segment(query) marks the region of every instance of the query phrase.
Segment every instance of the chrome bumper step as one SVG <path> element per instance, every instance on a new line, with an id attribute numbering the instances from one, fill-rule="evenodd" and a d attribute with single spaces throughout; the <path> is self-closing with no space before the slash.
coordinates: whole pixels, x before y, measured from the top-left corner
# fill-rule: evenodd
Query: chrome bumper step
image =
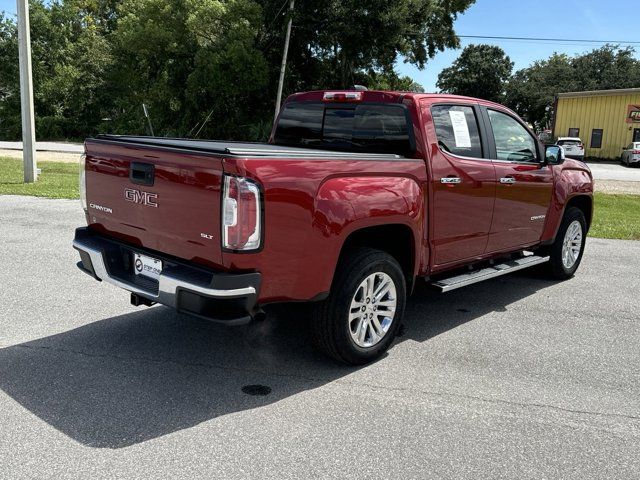
<path id="1" fill-rule="evenodd" d="M 535 255 L 531 255 L 481 269 L 472 271 L 431 282 L 430 285 L 443 292 L 454 290 L 469 285 L 500 276 L 549 261 L 549 256 L 543 257 Z"/>

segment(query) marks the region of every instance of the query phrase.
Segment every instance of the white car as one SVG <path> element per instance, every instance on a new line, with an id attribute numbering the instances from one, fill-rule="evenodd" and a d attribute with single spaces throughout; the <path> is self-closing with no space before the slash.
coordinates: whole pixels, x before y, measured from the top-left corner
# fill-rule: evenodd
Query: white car
<path id="1" fill-rule="evenodd" d="M 640 164 L 640 142 L 631 142 L 628 146 L 624 148 L 621 158 L 621 163 L 627 166 L 636 165 Z"/>
<path id="2" fill-rule="evenodd" d="M 568 157 L 575 158 L 580 160 L 584 160 L 584 147 L 583 143 L 581 139 L 577 137 L 559 137 L 556 143 L 557 145 L 562 146 L 565 151 L 565 155 Z"/>

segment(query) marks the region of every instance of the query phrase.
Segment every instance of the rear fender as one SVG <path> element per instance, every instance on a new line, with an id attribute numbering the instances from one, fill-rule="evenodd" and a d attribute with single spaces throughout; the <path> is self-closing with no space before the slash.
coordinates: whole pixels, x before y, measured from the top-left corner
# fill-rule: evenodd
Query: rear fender
<path id="1" fill-rule="evenodd" d="M 414 258 L 412 269 L 413 276 L 417 275 L 423 258 L 422 238 L 424 230 L 424 197 L 422 189 L 417 181 L 409 177 L 369 176 L 330 178 L 321 185 L 316 196 L 313 224 L 314 232 L 324 238 L 322 244 L 327 247 L 322 253 L 327 265 L 322 283 L 329 288 L 344 244 L 351 234 L 365 228 L 390 225 L 406 225 L 412 230 Z"/>

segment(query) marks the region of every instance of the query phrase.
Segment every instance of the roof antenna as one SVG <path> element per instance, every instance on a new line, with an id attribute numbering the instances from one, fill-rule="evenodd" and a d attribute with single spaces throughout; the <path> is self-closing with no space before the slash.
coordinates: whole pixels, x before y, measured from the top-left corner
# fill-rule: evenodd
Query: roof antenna
<path id="1" fill-rule="evenodd" d="M 145 118 L 146 117 L 151 134 L 152 137 L 155 137 L 151 120 L 149 114 L 148 108 L 146 104 L 144 103 L 142 103 L 142 105 Z"/>
<path id="2" fill-rule="evenodd" d="M 366 86 L 360 85 L 354 85 L 352 89 L 358 91 L 368 91 L 368 88 Z"/>

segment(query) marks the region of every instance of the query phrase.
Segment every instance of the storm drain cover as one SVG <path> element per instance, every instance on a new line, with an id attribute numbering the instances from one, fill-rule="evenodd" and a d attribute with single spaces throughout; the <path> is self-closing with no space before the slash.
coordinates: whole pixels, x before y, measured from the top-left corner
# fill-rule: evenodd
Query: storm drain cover
<path id="1" fill-rule="evenodd" d="M 271 393 L 271 387 L 263 385 L 247 385 L 242 387 L 242 392 L 249 395 L 256 396 L 265 396 Z"/>

